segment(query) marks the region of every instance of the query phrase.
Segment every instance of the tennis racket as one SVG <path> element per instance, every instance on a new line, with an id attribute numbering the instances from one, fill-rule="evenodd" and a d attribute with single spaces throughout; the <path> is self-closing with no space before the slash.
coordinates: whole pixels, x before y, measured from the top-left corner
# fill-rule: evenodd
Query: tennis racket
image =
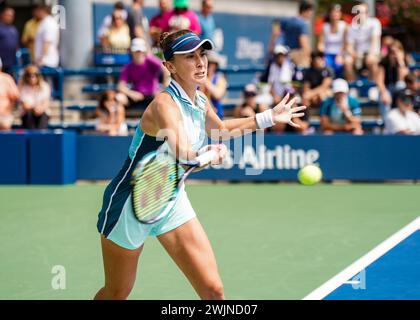
<path id="1" fill-rule="evenodd" d="M 148 154 L 139 162 L 133 172 L 132 179 L 133 188 L 132 193 L 132 200 L 133 210 L 136 217 L 141 223 L 150 224 L 154 223 L 162 219 L 173 207 L 179 191 L 189 174 L 198 168 L 205 166 L 211 162 L 216 155 L 216 150 L 210 150 L 190 161 L 180 162 L 167 153 L 157 152 L 155 151 Z M 184 170 L 180 168 L 181 164 Z"/>

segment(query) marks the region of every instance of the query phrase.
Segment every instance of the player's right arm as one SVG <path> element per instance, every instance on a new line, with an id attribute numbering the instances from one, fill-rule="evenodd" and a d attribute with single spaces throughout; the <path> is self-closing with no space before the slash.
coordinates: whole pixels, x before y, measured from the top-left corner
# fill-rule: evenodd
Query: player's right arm
<path id="1" fill-rule="evenodd" d="M 198 156 L 198 152 L 193 150 L 188 138 L 187 134 L 184 129 L 182 116 L 178 107 L 168 93 L 159 93 L 146 109 L 143 114 L 141 121 L 142 130 L 148 135 L 164 139 L 168 142 L 169 146 L 178 159 L 187 160 L 191 160 Z"/>

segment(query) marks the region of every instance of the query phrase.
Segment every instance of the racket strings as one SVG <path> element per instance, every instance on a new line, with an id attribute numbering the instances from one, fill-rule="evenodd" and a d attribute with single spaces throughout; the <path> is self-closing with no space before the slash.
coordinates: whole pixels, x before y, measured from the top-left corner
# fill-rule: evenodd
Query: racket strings
<path id="1" fill-rule="evenodd" d="M 148 218 L 152 219 L 160 214 L 165 205 L 172 199 L 177 186 L 177 164 L 171 159 L 161 159 L 157 158 L 150 163 L 146 164 L 139 174 L 136 175 L 134 189 L 133 188 L 134 206 L 134 210 L 137 216 L 140 220 Z"/>

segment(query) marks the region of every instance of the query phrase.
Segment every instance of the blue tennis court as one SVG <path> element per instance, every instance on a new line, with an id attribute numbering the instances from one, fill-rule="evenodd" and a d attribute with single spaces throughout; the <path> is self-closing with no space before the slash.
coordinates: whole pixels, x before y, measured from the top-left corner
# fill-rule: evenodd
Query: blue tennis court
<path id="1" fill-rule="evenodd" d="M 418 218 L 383 242 L 371 251 L 304 298 L 308 300 L 316 299 L 333 300 L 416 300 L 420 298 L 420 216 Z"/>

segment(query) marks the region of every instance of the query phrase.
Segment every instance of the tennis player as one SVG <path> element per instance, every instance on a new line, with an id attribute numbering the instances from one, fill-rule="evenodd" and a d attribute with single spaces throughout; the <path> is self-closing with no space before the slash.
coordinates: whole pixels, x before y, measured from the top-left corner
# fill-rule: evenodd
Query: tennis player
<path id="1" fill-rule="evenodd" d="M 104 192 L 103 205 L 99 215 L 97 226 L 101 239 L 105 277 L 105 285 L 97 293 L 94 299 L 127 299 L 135 283 L 138 261 L 147 236 L 156 236 L 165 249 L 188 279 L 201 299 L 224 299 L 223 287 L 212 248 L 183 187 L 179 192 L 175 205 L 165 218 L 153 224 L 142 224 L 135 218 L 131 202 L 131 186 L 129 180 L 136 164 L 146 154 L 159 148 L 172 152 L 180 159 L 194 159 L 202 152 L 212 149 L 217 152 L 212 164 L 221 163 L 227 152 L 225 144 L 215 144 L 202 147 L 205 142 L 206 134 L 210 136 L 212 130 L 221 130 L 224 140 L 242 134 L 244 130 L 264 129 L 279 123 L 288 123 L 294 127 L 293 118 L 302 117 L 305 107 L 292 107 L 296 101 L 287 96 L 274 108 L 247 118 L 224 120 L 220 120 L 203 93 L 196 89 L 207 80 L 207 62 L 206 50 L 214 49 L 212 42 L 207 39 L 201 39 L 189 30 L 181 30 L 170 34 L 163 33 L 159 42 L 165 58 L 164 64 L 171 74 L 171 81 L 168 87 L 156 96 L 146 109 L 133 138 L 129 151 L 129 155 L 118 175 L 111 181 Z M 159 138 L 162 132 L 165 140 Z"/>

